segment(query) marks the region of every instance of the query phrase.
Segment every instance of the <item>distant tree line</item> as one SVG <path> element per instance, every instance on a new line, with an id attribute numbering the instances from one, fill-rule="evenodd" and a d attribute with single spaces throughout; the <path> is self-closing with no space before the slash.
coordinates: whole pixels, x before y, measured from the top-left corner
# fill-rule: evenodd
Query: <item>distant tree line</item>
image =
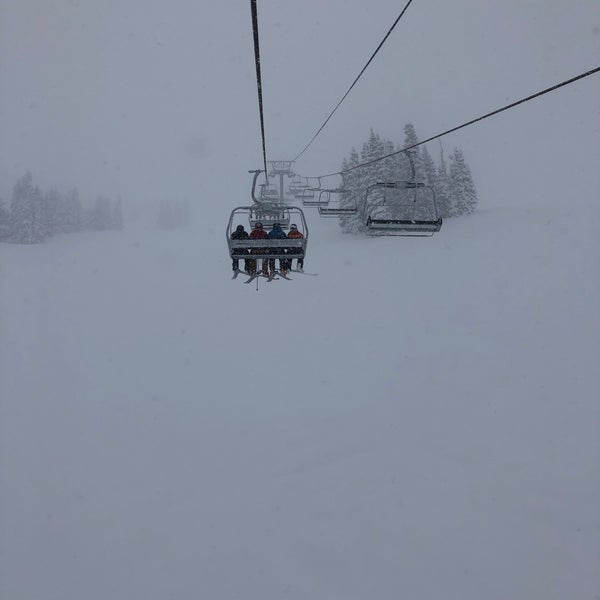
<path id="1" fill-rule="evenodd" d="M 113 202 L 106 198 L 98 197 L 90 208 L 85 208 L 82 204 L 77 189 L 72 189 L 64 195 L 55 189 L 44 191 L 34 184 L 32 174 L 28 172 L 18 180 L 13 189 L 10 204 L 5 203 L 0 197 L 0 241 L 27 244 L 39 243 L 56 234 L 84 231 L 99 231 L 113 229 L 121 229 L 123 225 L 122 202 L 120 198 Z"/>
<path id="2" fill-rule="evenodd" d="M 470 170 L 460 149 L 455 148 L 449 157 L 449 166 L 441 150 L 437 161 L 433 159 L 425 145 L 410 151 L 416 180 L 429 186 L 434 190 L 439 217 L 445 218 L 453 217 L 472 213 L 476 208 L 478 200 L 476 190 Z M 343 187 L 345 191 L 340 202 L 341 207 L 363 206 L 366 189 L 374 183 L 413 180 L 411 161 L 405 152 L 348 172 L 343 175 Z M 396 146 L 392 141 L 383 139 L 371 129 L 369 138 L 362 146 L 360 153 L 353 147 L 349 156 L 342 161 L 342 171 L 398 151 L 402 148 L 413 145 L 419 142 L 413 125 L 409 123 L 404 128 L 405 138 L 402 146 Z M 360 210 L 358 214 L 340 218 L 340 225 L 345 232 L 358 232 L 364 229 L 363 215 Z"/>
<path id="3" fill-rule="evenodd" d="M 175 229 L 185 227 L 189 225 L 191 218 L 191 213 L 190 206 L 188 201 L 176 201 L 172 202 L 166 201 L 162 201 L 159 207 L 157 219 L 157 229 Z"/>

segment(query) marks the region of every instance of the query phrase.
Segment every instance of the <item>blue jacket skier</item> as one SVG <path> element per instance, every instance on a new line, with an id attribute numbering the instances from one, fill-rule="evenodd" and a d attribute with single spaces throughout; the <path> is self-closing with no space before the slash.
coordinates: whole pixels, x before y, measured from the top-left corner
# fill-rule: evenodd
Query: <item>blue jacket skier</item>
<path id="1" fill-rule="evenodd" d="M 279 223 L 274 223 L 270 232 L 269 232 L 267 237 L 270 239 L 288 239 L 285 233 L 282 229 Z M 285 259 L 280 259 L 280 269 L 281 273 L 285 276 L 287 272 L 287 265 Z M 273 275 L 275 268 L 275 259 L 269 259 L 268 263 L 269 269 L 269 274 Z M 283 251 L 283 248 L 280 250 Z"/>

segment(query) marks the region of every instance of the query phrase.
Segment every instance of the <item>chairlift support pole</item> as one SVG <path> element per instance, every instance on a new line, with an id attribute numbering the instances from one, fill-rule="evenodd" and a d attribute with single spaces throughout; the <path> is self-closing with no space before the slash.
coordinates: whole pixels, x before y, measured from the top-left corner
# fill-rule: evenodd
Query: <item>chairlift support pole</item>
<path id="1" fill-rule="evenodd" d="M 262 202 L 257 199 L 255 194 L 256 182 L 258 178 L 258 176 L 264 171 L 260 169 L 257 170 L 251 170 L 247 171 L 251 174 L 255 174 L 254 175 L 251 191 L 251 195 L 252 199 L 256 204 L 261 205 L 262 205 Z"/>
<path id="2" fill-rule="evenodd" d="M 282 160 L 275 160 L 269 161 L 271 168 L 269 175 L 272 177 L 279 174 L 279 192 L 280 202 L 284 203 L 284 176 L 290 177 L 294 175 L 291 170 L 291 166 L 294 161 Z"/>

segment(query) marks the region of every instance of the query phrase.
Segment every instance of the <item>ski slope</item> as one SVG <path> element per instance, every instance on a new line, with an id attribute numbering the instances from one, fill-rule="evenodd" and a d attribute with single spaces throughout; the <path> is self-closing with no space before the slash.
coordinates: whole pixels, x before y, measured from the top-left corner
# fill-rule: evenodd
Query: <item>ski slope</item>
<path id="1" fill-rule="evenodd" d="M 252 286 L 231 279 L 224 235 L 225 220 L 177 233 L 139 229 L 58 237 L 38 246 L 0 245 L 0 490 L 0 597 L 13 600 L 250 599 L 454 599 L 469 600 L 597 598 L 600 588 L 599 368 L 600 353 L 598 203 L 581 196 L 568 205 L 552 202 L 485 208 L 471 216 L 448 221 L 434 238 L 366 238 L 343 235 L 333 220 L 319 221 L 315 212 L 306 212 L 311 228 L 306 270 L 320 274 Z"/>

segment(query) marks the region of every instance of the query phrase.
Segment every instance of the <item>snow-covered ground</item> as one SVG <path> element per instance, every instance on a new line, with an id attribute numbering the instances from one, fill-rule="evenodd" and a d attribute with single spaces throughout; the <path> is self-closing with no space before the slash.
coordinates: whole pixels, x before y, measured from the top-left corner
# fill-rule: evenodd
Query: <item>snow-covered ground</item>
<path id="1" fill-rule="evenodd" d="M 255 286 L 232 280 L 223 234 L 227 215 L 212 225 L 173 233 L 128 228 L 121 232 L 61 236 L 37 246 L 0 245 L 0 596 L 5 600 L 262 599 L 389 599 L 532 600 L 597 599 L 600 594 L 600 473 L 600 425 L 599 206 L 591 197 L 564 204 L 552 202 L 485 208 L 468 217 L 447 221 L 435 238 L 366 238 L 343 235 L 335 224 L 308 213 L 311 230 L 306 270 L 320 274 Z"/>

